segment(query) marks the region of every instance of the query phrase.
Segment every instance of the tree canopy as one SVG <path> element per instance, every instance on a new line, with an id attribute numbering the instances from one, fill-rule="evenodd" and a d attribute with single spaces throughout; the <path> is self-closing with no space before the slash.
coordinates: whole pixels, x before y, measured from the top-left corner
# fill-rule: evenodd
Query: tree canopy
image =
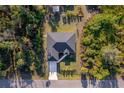
<path id="1" fill-rule="evenodd" d="M 0 40 L 0 68 L 6 64 L 5 60 L 6 61 L 10 63 L 10 65 L 16 66 L 14 67 L 19 71 L 22 67 L 26 66 L 26 68 L 24 69 L 23 67 L 23 70 L 30 69 L 33 63 L 36 67 L 34 70 L 41 72 L 40 74 L 42 74 L 42 63 L 44 63 L 44 57 L 43 40 L 43 31 L 44 17 L 45 13 L 43 7 L 37 6 L 0 6 L 0 33 L 2 40 L 1 42 Z M 9 49 L 11 49 L 9 52 L 5 51 Z M 5 55 L 4 56 L 1 54 L 5 53 Z M 10 66 L 6 66 L 6 70 L 8 67 Z"/>
<path id="2" fill-rule="evenodd" d="M 123 6 L 100 6 L 100 8 L 102 12 L 98 14 L 97 14 L 89 21 L 84 29 L 84 34 L 82 40 L 82 44 L 84 52 L 81 54 L 82 62 L 82 73 L 86 73 L 96 78 L 97 79 L 104 79 L 109 76 L 113 75 L 113 77 L 120 73 L 120 62 L 124 62 L 124 60 L 118 59 L 118 56 L 119 58 L 121 54 L 124 54 L 122 47 L 124 47 L 123 39 L 124 33 L 124 28 L 123 24 L 124 16 L 124 10 Z M 121 58 L 124 58 L 124 56 L 121 56 Z"/>

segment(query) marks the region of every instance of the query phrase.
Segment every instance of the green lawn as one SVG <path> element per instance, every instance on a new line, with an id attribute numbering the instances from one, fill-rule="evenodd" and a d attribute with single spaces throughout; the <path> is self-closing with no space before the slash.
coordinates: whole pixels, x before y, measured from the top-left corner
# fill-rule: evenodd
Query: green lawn
<path id="1" fill-rule="evenodd" d="M 57 32 L 75 32 L 77 28 L 76 29 L 76 24 L 72 23 L 73 24 L 64 24 L 66 25 L 60 24 L 57 28 Z"/>
<path id="2" fill-rule="evenodd" d="M 66 77 L 61 74 L 58 74 L 59 80 L 80 80 L 80 74 L 75 74 L 72 76 L 68 76 Z"/>
<path id="3" fill-rule="evenodd" d="M 77 68 L 79 68 L 79 65 L 78 67 L 76 62 L 71 62 L 73 61 L 69 62 L 61 62 L 59 65 L 59 71 L 58 76 L 60 80 L 67 80 L 67 79 L 71 80 L 75 80 L 80 79 L 80 75 L 78 71 L 77 72 Z"/>

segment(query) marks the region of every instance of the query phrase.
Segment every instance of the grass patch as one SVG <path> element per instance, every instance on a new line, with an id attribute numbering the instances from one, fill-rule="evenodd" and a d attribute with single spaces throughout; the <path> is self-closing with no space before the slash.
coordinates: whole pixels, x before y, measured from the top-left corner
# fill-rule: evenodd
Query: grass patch
<path id="1" fill-rule="evenodd" d="M 77 66 L 76 62 L 72 61 L 68 62 L 68 61 L 64 62 L 61 62 L 59 65 L 59 69 L 58 78 L 61 80 L 76 80 L 80 79 L 80 75 L 79 72 L 77 72 L 76 68 L 77 70 Z"/>
<path id="2" fill-rule="evenodd" d="M 80 74 L 76 74 L 72 76 L 74 77 L 71 76 L 68 76 L 66 77 L 61 74 L 58 74 L 59 81 L 60 80 L 80 80 Z"/>
<path id="3" fill-rule="evenodd" d="M 76 29 L 76 24 L 74 23 L 72 24 L 63 24 L 65 25 L 61 24 L 57 27 L 57 32 L 75 32 L 77 28 Z"/>

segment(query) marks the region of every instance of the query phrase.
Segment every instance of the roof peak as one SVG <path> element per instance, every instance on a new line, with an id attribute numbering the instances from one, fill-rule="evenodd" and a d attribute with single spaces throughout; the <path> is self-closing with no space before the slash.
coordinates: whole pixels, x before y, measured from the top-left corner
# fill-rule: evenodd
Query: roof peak
<path id="1" fill-rule="evenodd" d="M 48 32 L 48 35 L 56 42 L 66 42 L 76 33 L 74 32 Z"/>

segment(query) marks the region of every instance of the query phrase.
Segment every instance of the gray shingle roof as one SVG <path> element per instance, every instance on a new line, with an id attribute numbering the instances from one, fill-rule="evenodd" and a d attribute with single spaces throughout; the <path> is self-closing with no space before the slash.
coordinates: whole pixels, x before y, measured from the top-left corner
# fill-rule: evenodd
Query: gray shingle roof
<path id="1" fill-rule="evenodd" d="M 65 42 L 69 40 L 71 36 L 72 36 L 76 33 L 74 32 L 49 32 L 48 34 L 54 41 L 59 42 Z"/>
<path id="2" fill-rule="evenodd" d="M 67 50 L 71 53 L 75 53 L 75 48 L 76 40 L 76 36 L 75 32 L 49 32 L 47 35 L 47 49 L 48 55 L 52 56 L 48 58 L 50 59 L 47 59 L 51 61 L 52 58 L 52 62 L 54 60 L 59 60 L 59 53 L 63 53 L 66 49 Z"/>
<path id="3" fill-rule="evenodd" d="M 54 48 L 56 48 L 54 49 L 60 53 L 62 53 L 65 49 L 70 50 L 68 51 L 72 53 L 73 52 L 74 53 L 73 49 L 65 42 L 65 43 L 58 42 L 60 43 L 56 43 L 53 47 Z"/>

